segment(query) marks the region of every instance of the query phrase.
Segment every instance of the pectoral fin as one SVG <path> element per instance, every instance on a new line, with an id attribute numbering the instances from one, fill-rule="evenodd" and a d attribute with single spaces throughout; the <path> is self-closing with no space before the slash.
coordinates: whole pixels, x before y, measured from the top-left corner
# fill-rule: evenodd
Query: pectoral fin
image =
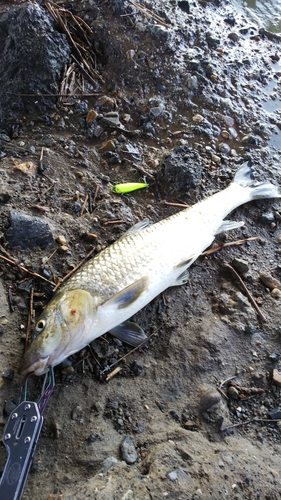
<path id="1" fill-rule="evenodd" d="M 147 227 L 151 224 L 150 220 L 147 218 L 137 223 L 131 227 L 122 235 L 120 239 L 122 239 L 130 235 L 140 231 Z"/>
<path id="2" fill-rule="evenodd" d="M 244 225 L 244 222 L 242 221 L 238 221 L 224 220 L 217 230 L 216 229 L 215 235 L 217 235 L 221 233 L 222 232 L 239 228 Z"/>
<path id="3" fill-rule="evenodd" d="M 147 337 L 144 331 L 140 326 L 133 322 L 127 321 L 110 330 L 109 333 L 117 338 L 122 341 L 134 347 L 136 347 L 147 339 Z"/>
<path id="4" fill-rule="evenodd" d="M 119 292 L 107 301 L 107 305 L 111 305 L 117 307 L 117 309 L 122 309 L 128 307 L 138 299 L 146 289 L 148 282 L 148 277 L 144 276 Z"/>

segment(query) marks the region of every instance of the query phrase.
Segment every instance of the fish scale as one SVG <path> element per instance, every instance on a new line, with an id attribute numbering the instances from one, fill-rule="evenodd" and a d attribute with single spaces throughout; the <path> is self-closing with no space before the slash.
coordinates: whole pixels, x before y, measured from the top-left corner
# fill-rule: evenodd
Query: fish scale
<path id="1" fill-rule="evenodd" d="M 70 277 L 61 287 L 44 310 L 36 325 L 32 341 L 24 354 L 19 370 L 24 375 L 33 372 L 37 375 L 45 373 L 50 367 L 59 364 L 67 357 L 81 349 L 93 340 L 108 331 L 129 343 L 135 345 L 143 339 L 144 332 L 131 322 L 126 321 L 168 287 L 187 283 L 187 269 L 211 243 L 219 232 L 241 227 L 243 222 L 224 220 L 227 214 L 240 205 L 249 201 L 261 198 L 281 198 L 280 189 L 269 182 L 256 182 L 251 179 L 251 170 L 248 165 L 243 165 L 237 172 L 232 183 L 225 189 L 178 213 L 155 224 L 139 223 L 113 244 L 92 258 Z"/>

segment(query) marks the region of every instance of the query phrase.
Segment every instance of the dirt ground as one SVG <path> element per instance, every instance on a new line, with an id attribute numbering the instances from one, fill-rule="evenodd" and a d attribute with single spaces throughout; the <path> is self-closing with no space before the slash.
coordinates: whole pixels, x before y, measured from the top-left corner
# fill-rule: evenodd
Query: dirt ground
<path id="1" fill-rule="evenodd" d="M 281 91 L 280 38 L 253 25 L 234 11 L 229 1 L 153 2 L 140 5 L 127 1 L 57 2 L 87 22 L 93 30 L 97 72 L 104 79 L 92 84 L 76 72 L 74 92 L 82 94 L 98 93 L 92 97 L 66 98 L 47 114 L 23 115 L 10 142 L 1 140 L 0 180 L 0 218 L 1 256 L 11 255 L 21 265 L 53 282 L 66 275 L 93 249 L 97 252 L 117 239 L 133 224 L 147 217 L 154 222 L 175 213 L 179 208 L 168 203 L 193 203 L 227 186 L 240 164 L 251 160 L 258 179 L 268 179 L 281 187 L 280 159 L 281 151 Z M 132 318 L 152 337 L 147 345 L 121 359 L 131 349 L 107 335 L 55 369 L 56 387 L 44 414 L 44 425 L 24 493 L 23 499 L 65 500 L 90 498 L 99 500 L 188 499 L 281 499 L 280 433 L 281 429 L 280 293 L 281 283 L 281 201 L 272 200 L 249 203 L 237 209 L 230 218 L 246 222 L 242 228 L 219 236 L 213 246 L 252 237 L 259 239 L 200 257 L 192 266 L 188 283 L 166 291 Z M 3 374 L 0 385 L 1 429 L 16 403 L 22 381 L 16 370 L 22 357 L 32 285 L 34 290 L 33 307 L 37 318 L 52 292 L 52 286 L 2 259 L 0 263 L 0 367 Z M 11 209 L 47 221 L 55 241 L 45 249 L 12 248 L 7 244 Z M 118 182 L 140 182 L 145 175 L 149 187 L 121 197 L 110 189 Z M 137 456 L 132 465 L 125 462 L 120 446 L 126 436 L 131 436 Z M 241 284 L 223 264 L 233 264 L 258 305 L 262 315 L 254 308 Z M 169 174 L 169 166 L 176 154 L 181 172 L 183 157 L 188 156 L 189 172 Z M 31 376 L 29 384 L 30 400 L 36 399 L 40 393 L 42 379 Z M 25 2 L 1 2 L 1 15 L 11 8 L 21 8 Z M 119 360 L 120 372 L 107 381 L 108 367 Z M 90 108 L 100 115 L 101 121 L 87 122 Z M 17 168 L 24 162 L 32 162 L 27 174 Z M 2 469 L 6 458 L 3 446 L 0 451 Z M 113 111 L 116 125 L 105 121 Z M 57 236 L 66 238 L 63 246 L 56 242 Z"/>

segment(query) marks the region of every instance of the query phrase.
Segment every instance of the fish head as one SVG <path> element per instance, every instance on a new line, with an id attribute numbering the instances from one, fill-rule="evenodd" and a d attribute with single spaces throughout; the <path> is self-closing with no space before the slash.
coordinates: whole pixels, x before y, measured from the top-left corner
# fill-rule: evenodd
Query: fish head
<path id="1" fill-rule="evenodd" d="M 19 367 L 19 373 L 24 376 L 30 373 L 37 375 L 41 375 L 47 372 L 50 366 L 55 366 L 74 353 L 86 345 L 85 339 L 91 325 L 91 319 L 94 311 L 93 300 L 89 292 L 81 289 L 58 292 L 45 308 L 36 325 L 32 335 L 32 340 L 25 352 Z"/>

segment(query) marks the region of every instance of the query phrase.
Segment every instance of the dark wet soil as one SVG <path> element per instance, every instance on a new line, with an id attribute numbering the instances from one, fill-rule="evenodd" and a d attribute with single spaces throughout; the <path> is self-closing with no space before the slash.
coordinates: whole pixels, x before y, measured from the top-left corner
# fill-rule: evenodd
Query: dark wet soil
<path id="1" fill-rule="evenodd" d="M 104 79 L 91 82 L 75 67 L 71 93 L 98 95 L 63 98 L 53 109 L 35 113 L 30 100 L 25 113 L 14 117 L 12 124 L 2 116 L 3 131 L 11 140 L 1 136 L 0 189 L 0 231 L 2 247 L 24 267 L 54 282 L 72 270 L 94 248 L 94 253 L 117 239 L 133 224 L 148 216 L 154 222 L 180 210 L 166 202 L 191 204 L 227 186 L 241 162 L 252 161 L 257 177 L 281 185 L 280 166 L 280 37 L 260 29 L 236 13 L 229 2 L 154 2 L 141 5 L 111 0 L 107 2 L 64 2 L 64 6 L 92 27 L 91 43 L 96 55 L 96 71 Z M 214 245 L 256 236 L 260 239 L 228 248 L 198 259 L 192 267 L 188 284 L 167 291 L 132 318 L 152 337 L 147 345 L 115 364 L 122 370 L 107 381 L 108 368 L 131 350 L 108 335 L 55 369 L 56 387 L 45 413 L 44 425 L 23 498 L 62 499 L 239 499 L 280 499 L 280 490 L 280 338 L 280 231 L 281 205 L 278 200 L 253 202 L 234 211 L 232 219 L 245 221 L 243 228 L 219 236 Z M 0 259 L 0 346 L 2 429 L 18 397 L 21 380 L 16 371 L 22 355 L 32 285 L 36 318 L 53 292 L 51 285 Z M 8 247 L 11 210 L 42 218 L 48 224 L 55 241 L 47 249 Z M 140 182 L 145 175 L 149 188 L 121 197 L 110 191 L 116 182 Z M 262 311 L 264 320 L 253 307 L 243 288 L 223 263 L 233 263 Z M 136 463 L 128 466 L 119 448 L 125 436 L 131 436 L 137 455 Z M 28 385 L 31 399 L 40 393 L 41 379 L 33 377 Z M 21 6 L 26 2 L 8 2 L 1 4 L 1 13 Z M 260 281 L 261 270 L 277 282 Z M 5 461 L 5 448 L 1 448 L 1 464 Z M 91 108 L 99 117 L 88 119 Z M 8 295 L 12 300 L 13 312 L 9 308 Z"/>

